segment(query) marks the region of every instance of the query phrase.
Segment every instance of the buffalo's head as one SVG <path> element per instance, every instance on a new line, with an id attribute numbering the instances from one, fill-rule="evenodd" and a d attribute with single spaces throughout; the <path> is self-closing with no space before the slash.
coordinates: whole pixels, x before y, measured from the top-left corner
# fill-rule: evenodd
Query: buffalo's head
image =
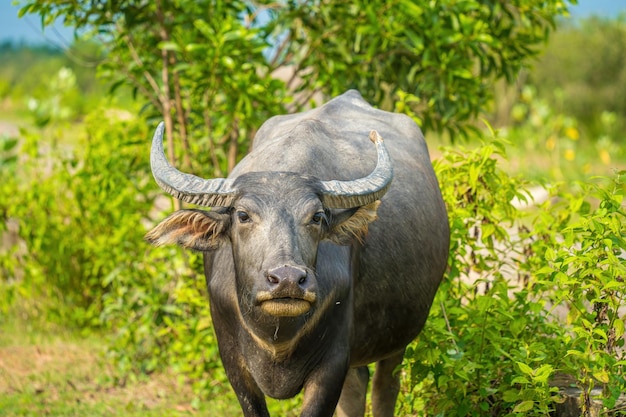
<path id="1" fill-rule="evenodd" d="M 349 181 L 323 181 L 313 177 L 291 172 L 252 172 L 243 174 L 234 179 L 204 179 L 180 172 L 168 163 L 163 150 L 163 123 L 154 134 L 151 155 L 152 174 L 162 189 L 182 201 L 212 208 L 208 211 L 193 209 L 179 210 L 167 218 L 146 235 L 147 240 L 156 245 L 176 243 L 186 248 L 207 252 L 230 243 L 237 277 L 238 294 L 242 311 L 255 311 L 259 314 L 275 317 L 296 317 L 306 314 L 318 300 L 318 286 L 315 269 L 319 243 L 325 239 L 344 245 L 362 238 L 367 231 L 368 224 L 375 219 L 379 201 L 390 185 L 393 175 L 390 158 L 381 137 L 373 130 L 369 137 L 377 146 L 378 162 L 374 171 L 366 177 Z"/>

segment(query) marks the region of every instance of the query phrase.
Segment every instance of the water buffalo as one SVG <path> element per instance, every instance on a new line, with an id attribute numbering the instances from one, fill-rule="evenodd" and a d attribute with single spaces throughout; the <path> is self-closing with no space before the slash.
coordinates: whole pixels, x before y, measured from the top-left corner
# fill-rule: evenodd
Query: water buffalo
<path id="1" fill-rule="evenodd" d="M 304 389 L 302 416 L 355 416 L 363 416 L 369 376 L 367 364 L 377 362 L 372 384 L 372 409 L 375 416 L 392 416 L 400 383 L 395 368 L 401 363 L 406 346 L 420 333 L 446 266 L 449 243 L 449 229 L 446 211 L 422 134 L 410 117 L 374 109 L 355 91 L 349 91 L 318 108 L 298 114 L 272 117 L 258 130 L 251 152 L 238 164 L 227 179 L 204 179 L 180 172 L 169 164 L 163 152 L 163 125 L 158 127 L 152 143 L 151 162 L 154 177 L 163 190 L 182 201 L 212 208 L 208 211 L 186 208 L 172 214 L 147 234 L 147 240 L 157 245 L 171 243 L 203 252 L 212 316 L 222 362 L 245 416 L 269 416 L 264 396 L 283 399 L 292 397 Z"/>

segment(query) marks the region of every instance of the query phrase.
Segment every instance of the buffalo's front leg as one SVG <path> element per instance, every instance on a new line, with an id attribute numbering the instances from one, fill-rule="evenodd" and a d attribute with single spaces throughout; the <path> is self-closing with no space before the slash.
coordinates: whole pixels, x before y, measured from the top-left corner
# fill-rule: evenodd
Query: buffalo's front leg
<path id="1" fill-rule="evenodd" d="M 265 396 L 251 374 L 240 347 L 241 345 L 232 330 L 237 324 L 223 319 L 224 317 L 235 316 L 227 310 L 221 310 L 217 307 L 219 303 L 215 302 L 211 304 L 211 312 L 213 316 L 214 327 L 217 337 L 219 352 L 227 377 L 238 399 L 245 417 L 269 417 L 269 413 L 266 405 Z"/>
<path id="2" fill-rule="evenodd" d="M 232 355 L 222 355 L 222 361 L 227 375 L 231 385 L 238 399 L 245 417 L 269 417 L 269 411 L 268 411 L 264 395 L 256 383 L 253 379 L 251 374 L 247 371 L 243 359 L 236 354 Z"/>
<path id="3" fill-rule="evenodd" d="M 337 408 L 337 417 L 363 417 L 365 413 L 367 389 L 369 380 L 369 371 L 367 366 L 363 366 L 356 368 L 351 368 L 348 373 L 344 383 L 340 399 Z"/>
<path id="4" fill-rule="evenodd" d="M 340 397 L 345 378 L 349 367 L 347 356 L 343 360 L 329 359 L 309 376 L 304 386 L 304 396 L 301 417 L 332 417 Z"/>
<path id="5" fill-rule="evenodd" d="M 235 391 L 244 415 L 246 417 L 269 417 L 269 412 L 268 412 L 264 397 L 259 397 L 247 391 L 241 391 L 232 386 Z"/>

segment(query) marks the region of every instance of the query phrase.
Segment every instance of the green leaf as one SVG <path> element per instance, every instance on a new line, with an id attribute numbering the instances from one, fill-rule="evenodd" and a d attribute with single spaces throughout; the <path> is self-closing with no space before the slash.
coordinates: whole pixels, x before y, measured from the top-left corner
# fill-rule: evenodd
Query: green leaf
<path id="1" fill-rule="evenodd" d="M 202 43 L 189 43 L 185 45 L 185 51 L 190 52 L 201 51 L 210 48 L 210 45 Z"/>
<path id="2" fill-rule="evenodd" d="M 159 49 L 171 51 L 175 51 L 177 52 L 181 50 L 180 46 L 176 43 L 172 41 L 161 41 L 163 42 L 159 42 L 157 46 Z"/>
<path id="3" fill-rule="evenodd" d="M 553 248 L 549 247 L 547 247 L 545 253 L 545 258 L 546 260 L 551 262 L 555 261 L 557 257 L 555 252 Z"/>
<path id="4" fill-rule="evenodd" d="M 613 327 L 615 331 L 615 336 L 618 340 L 619 339 L 624 335 L 625 329 L 624 321 L 622 319 L 616 318 L 613 322 Z"/>
<path id="5" fill-rule="evenodd" d="M 487 240 L 495 231 L 496 230 L 496 226 L 494 224 L 490 223 L 486 223 L 481 226 L 481 233 L 482 231 L 481 237 L 483 241 Z"/>
<path id="6" fill-rule="evenodd" d="M 526 364 L 522 362 L 516 362 L 518 366 L 523 373 L 527 375 L 532 376 L 534 372 L 532 368 Z"/>
<path id="7" fill-rule="evenodd" d="M 519 400 L 519 390 L 506 390 L 502 395 L 502 399 L 507 402 L 513 403 Z"/>
<path id="8" fill-rule="evenodd" d="M 533 379 L 538 382 L 545 384 L 547 384 L 549 378 L 552 374 L 554 369 L 552 365 L 547 364 L 541 366 L 535 370 L 534 375 L 535 375 Z"/>
<path id="9" fill-rule="evenodd" d="M 609 375 L 607 371 L 603 369 L 599 370 L 597 370 L 592 373 L 594 377 L 595 378 L 599 381 L 607 385 L 610 381 Z"/>
<path id="10" fill-rule="evenodd" d="M 530 383 L 530 380 L 527 378 L 523 376 L 516 376 L 511 380 L 511 384 L 520 384 L 525 385 Z M 519 399 L 519 396 L 518 398 L 515 399 Z"/>
<path id="11" fill-rule="evenodd" d="M 547 266 L 543 266 L 535 271 L 534 272 L 535 275 L 540 276 L 552 274 L 554 272 L 554 268 L 550 266 L 546 265 Z"/>
<path id="12" fill-rule="evenodd" d="M 604 292 L 608 292 L 615 289 L 626 289 L 626 284 L 625 282 L 621 282 L 617 280 L 611 280 L 602 286 L 602 291 Z"/>
<path id="13" fill-rule="evenodd" d="M 521 402 L 514 407 L 513 412 L 518 413 L 523 413 L 529 411 L 533 408 L 534 404 L 534 401 L 528 400 Z"/>
<path id="14" fill-rule="evenodd" d="M 221 59 L 222 65 L 229 69 L 233 69 L 235 66 L 235 62 L 231 57 L 227 56 L 223 56 Z"/>

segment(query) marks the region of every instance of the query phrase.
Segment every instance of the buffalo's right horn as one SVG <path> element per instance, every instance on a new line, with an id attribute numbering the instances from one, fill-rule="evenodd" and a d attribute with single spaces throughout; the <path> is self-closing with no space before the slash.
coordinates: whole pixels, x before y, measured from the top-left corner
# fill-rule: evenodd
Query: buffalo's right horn
<path id="1" fill-rule="evenodd" d="M 189 174 L 181 172 L 172 166 L 168 161 L 164 153 L 163 142 L 164 123 L 162 121 L 158 126 L 155 132 L 152 143 L 150 159 L 152 173 L 158 185 L 166 192 L 178 199 L 189 203 L 209 207 L 229 207 L 233 201 L 236 191 L 233 185 L 233 180 L 220 178 L 208 180 Z"/>
<path id="2" fill-rule="evenodd" d="M 378 158 L 377 164 L 374 170 L 366 177 L 353 180 L 344 181 L 334 180 L 322 181 L 322 200 L 325 206 L 330 208 L 347 209 L 366 205 L 372 203 L 381 198 L 387 191 L 393 178 L 393 170 L 391 158 L 382 138 L 377 131 L 372 130 L 369 136 L 370 140 L 376 145 Z"/>

